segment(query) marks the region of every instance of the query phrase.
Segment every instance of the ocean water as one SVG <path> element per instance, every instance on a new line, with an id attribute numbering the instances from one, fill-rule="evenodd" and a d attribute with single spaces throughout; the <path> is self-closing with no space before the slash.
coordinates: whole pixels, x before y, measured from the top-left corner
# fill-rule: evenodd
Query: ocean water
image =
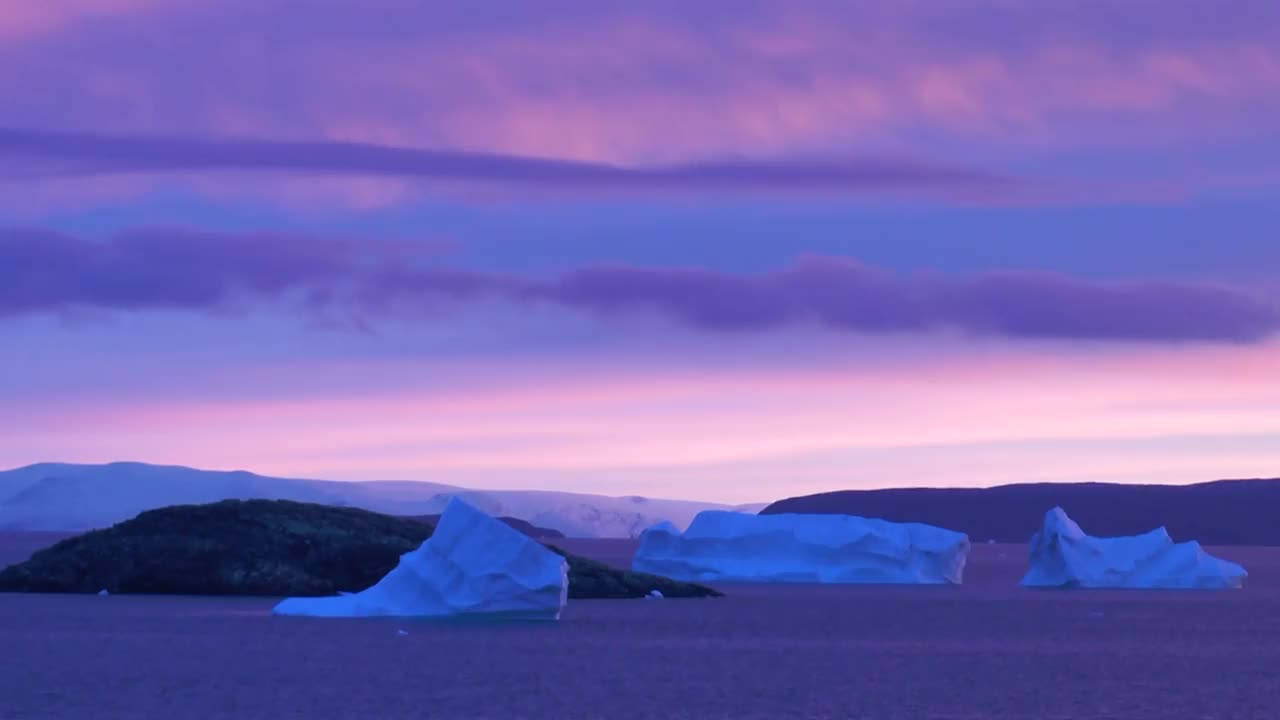
<path id="1" fill-rule="evenodd" d="M 690 718 L 1276 718 L 1280 704 L 1280 548 L 1226 548 L 1213 551 L 1246 565 L 1252 576 L 1241 592 L 1034 591 L 1017 588 L 1025 547 L 977 545 L 962 587 L 733 586 L 726 598 L 710 600 L 571 601 L 560 623 L 451 624 L 381 620 L 328 620 L 271 617 L 273 599 L 0 594 L 0 718 L 656 718 L 667 720 Z M 618 544 L 575 541 L 572 549 L 606 558 L 626 557 Z"/>

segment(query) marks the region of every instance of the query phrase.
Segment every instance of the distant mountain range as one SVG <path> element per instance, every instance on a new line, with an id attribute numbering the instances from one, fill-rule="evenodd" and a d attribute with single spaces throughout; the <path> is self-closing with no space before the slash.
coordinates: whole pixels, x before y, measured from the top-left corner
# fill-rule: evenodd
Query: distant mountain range
<path id="1" fill-rule="evenodd" d="M 983 488 L 848 490 L 785 499 L 769 504 L 735 506 L 697 501 L 530 490 L 480 490 L 429 482 L 403 481 L 350 482 L 270 477 L 243 471 L 210 471 L 183 467 L 121 462 L 97 465 L 45 463 L 0 472 L 0 530 L 41 530 L 73 532 L 109 526 L 149 509 L 173 505 L 210 503 L 225 499 L 280 499 L 359 508 L 400 516 L 437 516 L 451 497 L 460 496 L 489 513 L 536 535 L 593 538 L 634 538 L 645 528 L 665 520 L 683 529 L 703 509 L 727 509 L 749 512 L 846 513 L 903 522 L 922 522 L 968 533 L 973 542 L 1027 542 L 1050 507 L 1062 506 L 1086 531 L 1095 536 L 1136 534 L 1164 525 L 1176 540 L 1194 539 L 1208 545 L 1280 545 L 1280 479 L 1226 480 L 1183 486 L 1076 483 L 1022 484 Z"/>
<path id="2" fill-rule="evenodd" d="M 476 490 L 429 482 L 403 481 L 350 482 L 268 477 L 244 471 L 215 471 L 127 462 L 97 465 L 43 463 L 0 472 L 0 530 L 40 530 L 77 531 L 109 526 L 149 509 L 180 504 L 200 504 L 226 499 L 280 499 L 361 508 L 392 515 L 419 516 L 439 514 L 452 496 L 460 496 L 494 516 L 510 517 L 572 537 L 633 537 L 649 526 L 665 520 L 684 528 L 701 509 L 737 509 L 754 512 L 764 505 L 733 506 L 704 502 L 527 490 Z"/>
<path id="3" fill-rule="evenodd" d="M 902 522 L 922 522 L 967 533 L 973 542 L 995 541 L 1025 543 L 1039 527 L 1046 510 L 1061 505 L 1084 530 L 1094 536 L 1131 535 L 1164 526 L 1175 540 L 1196 540 L 1206 545 L 1280 545 L 1280 479 L 1219 480 L 1184 486 L 1083 483 L 1016 484 L 987 488 L 852 490 L 824 493 L 780 500 L 766 507 L 761 513 L 827 513 L 860 515 Z"/>

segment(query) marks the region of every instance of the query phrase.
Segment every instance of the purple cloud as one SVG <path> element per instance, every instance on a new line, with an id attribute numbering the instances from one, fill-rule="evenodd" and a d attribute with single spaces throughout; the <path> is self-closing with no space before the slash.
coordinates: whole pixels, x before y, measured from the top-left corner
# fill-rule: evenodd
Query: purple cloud
<path id="1" fill-rule="evenodd" d="M 796 160 L 707 162 L 647 167 L 628 167 L 599 163 L 477 152 L 408 148 L 365 143 L 318 141 L 282 141 L 123 136 L 0 128 L 0 156 L 10 168 L 10 176 L 72 176 L 166 172 L 265 171 L 358 175 L 431 180 L 472 181 L 577 189 L 836 190 L 950 187 L 977 189 L 1011 184 L 1008 179 L 978 171 L 901 159 L 869 158 L 845 161 Z"/>
<path id="2" fill-rule="evenodd" d="M 39 229 L 0 229 L 0 316 L 26 312 L 57 311 L 79 307 L 137 310 L 172 308 L 206 309 L 222 306 L 244 296 L 273 296 L 296 290 L 317 290 L 338 284 L 358 267 L 349 243 L 315 238 L 301 238 L 269 233 L 226 235 L 189 230 L 146 229 L 123 232 L 106 241 L 90 241 Z"/>
<path id="3" fill-rule="evenodd" d="M 1280 330 L 1280 310 L 1247 293 L 1214 285 L 1172 282 L 1095 282 L 1047 272 L 1005 271 L 960 278 L 929 274 L 904 279 L 843 258 L 807 256 L 784 270 L 753 276 L 739 276 L 707 270 L 619 267 L 586 269 L 571 273 L 545 289 L 544 295 L 557 302 L 598 312 L 651 309 L 701 328 L 755 330 L 795 322 L 816 321 L 833 328 L 859 332 L 897 332 L 956 330 L 976 334 L 1031 338 L 1170 341 L 1253 341 Z"/>
<path id="4" fill-rule="evenodd" d="M 224 235 L 199 231 L 154 229 L 126 232 L 104 241 L 91 241 L 39 230 L 0 230 L 0 316 L 86 307 L 139 311 L 170 308 L 215 309 L 242 300 L 299 298 L 310 307 L 337 308 L 364 320 L 404 315 L 443 303 L 493 298 L 517 304 L 545 303 L 604 316 L 651 312 L 707 332 L 758 331 L 799 323 L 818 323 L 839 331 L 870 333 L 949 331 L 1019 338 L 1155 341 L 1249 342 L 1261 340 L 1280 330 L 1280 309 L 1239 289 L 1188 282 L 1098 282 L 1044 272 L 1008 271 L 966 276 L 925 275 L 899 276 L 841 258 L 807 256 L 781 270 L 749 275 L 694 268 L 586 267 L 549 278 L 438 268 L 429 252 L 407 253 L 403 246 L 267 234 Z"/>

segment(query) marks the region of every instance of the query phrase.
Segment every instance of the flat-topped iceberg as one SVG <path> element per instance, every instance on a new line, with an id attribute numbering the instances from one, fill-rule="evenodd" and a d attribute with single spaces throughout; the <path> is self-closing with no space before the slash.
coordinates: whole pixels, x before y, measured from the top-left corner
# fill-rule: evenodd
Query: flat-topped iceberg
<path id="1" fill-rule="evenodd" d="M 756 515 L 726 511 L 701 511 L 683 533 L 668 522 L 644 530 L 632 563 L 633 570 L 689 581 L 712 582 L 783 582 L 893 584 L 960 584 L 970 544 L 966 534 L 919 523 L 900 523 L 840 514 L 780 514 Z"/>
<path id="2" fill-rule="evenodd" d="M 1088 536 L 1059 506 L 1046 512 L 1043 527 L 1030 540 L 1030 567 L 1020 584 L 1030 587 L 1089 588 L 1209 589 L 1240 588 L 1248 573 L 1238 564 L 1208 555 L 1196 541 L 1174 543 L 1167 531 L 1161 527 L 1141 535 L 1104 538 Z"/>
<path id="3" fill-rule="evenodd" d="M 433 534 L 416 549 L 401 556 L 398 565 L 372 586 L 360 592 L 326 597 L 293 597 L 280 602 L 273 610 L 274 614 L 326 617 L 392 616 L 407 617 L 489 616 L 517 619 L 557 620 L 568 598 L 568 567 L 565 559 L 520 532 L 457 498 L 448 504 Z"/>

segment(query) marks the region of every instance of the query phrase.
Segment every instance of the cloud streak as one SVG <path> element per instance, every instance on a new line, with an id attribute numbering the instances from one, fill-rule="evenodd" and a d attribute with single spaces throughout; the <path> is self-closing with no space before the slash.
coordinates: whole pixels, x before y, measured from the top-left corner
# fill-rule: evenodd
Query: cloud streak
<path id="1" fill-rule="evenodd" d="M 692 326 L 712 330 L 757 330 L 813 320 L 833 329 L 857 332 L 919 332 L 955 330 L 970 334 L 1028 338 L 1154 341 L 1258 341 L 1280 327 L 1278 310 L 1243 292 L 1211 285 L 1171 282 L 1102 283 L 1046 272 L 1004 271 L 961 277 L 925 274 L 902 278 L 844 258 L 806 256 L 785 269 L 749 277 L 706 270 L 612 267 L 574 271 L 546 289 L 544 295 L 563 304 L 603 313 L 642 309 L 655 310 Z"/>
<path id="2" fill-rule="evenodd" d="M 71 0 L 0 12 L 0 64 L 29 70 L 0 78 L 0 103 L 8 126 L 150 138 L 159 135 L 324 140 L 604 164 L 610 187 L 723 187 L 712 159 L 744 153 L 753 157 L 834 156 L 851 150 L 931 159 L 1057 178 L 1071 187 L 994 198 L 1001 203 L 1164 201 L 1233 182 L 1256 169 L 1272 181 L 1273 129 L 1280 111 L 1280 12 L 1274 3 L 1240 0 L 1230 13 L 1207 13 L 1193 0 L 1049 9 L 993 0 L 969 4 L 782 2 L 649 2 L 642 8 L 566 0 L 552 13 L 531 13 L 525 2 L 496 2 L 484 10 L 446 3 L 394 3 L 373 13 L 354 1 Z M 137 196 L 165 186 L 216 198 L 241 192 L 257 201 L 330 207 L 333 194 L 355 207 L 402 205 L 420 197 L 421 184 L 388 177 L 300 177 L 299 171 L 248 178 L 197 178 L 148 173 L 122 179 L 69 182 L 47 174 L 6 191 L 5 204 L 21 210 L 50 195 L 59 203 L 101 204 L 100 193 Z M 804 164 L 775 174 L 736 166 L 729 168 L 738 183 L 795 188 L 838 181 Z M 617 171 L 656 163 L 698 172 L 617 176 Z M 867 188 L 865 162 L 837 182 Z M 136 42 L 138 37 L 185 37 L 183 45 Z M 591 176 L 554 182 L 596 186 Z M 434 157 L 434 172 L 443 172 L 446 158 Z M 504 167 L 505 179 L 529 168 Z M 465 174 L 483 172 L 470 157 Z M 884 168 L 871 168 L 884 188 Z M 908 187 L 923 189 L 917 174 Z"/>
<path id="3" fill-rule="evenodd" d="M 661 190 L 848 190 L 918 188 L 990 188 L 1011 184 L 1009 179 L 979 171 L 900 159 L 869 158 L 845 161 L 801 160 L 752 160 L 689 163 L 654 167 L 627 167 L 602 163 L 450 150 L 434 150 L 351 142 L 317 141 L 281 141 L 129 136 L 0 128 L 0 157 L 11 167 L 10 174 L 72 176 L 173 172 L 258 171 L 367 176 L 448 181 L 475 181 L 565 189 Z"/>
<path id="4" fill-rule="evenodd" d="M 162 309 L 216 310 L 244 302 L 294 300 L 313 310 L 336 310 L 366 323 L 389 318 L 421 318 L 445 304 L 495 300 L 521 307 L 549 305 L 606 318 L 655 315 L 707 333 L 758 332 L 802 324 L 818 324 L 839 332 L 870 333 L 948 332 L 1014 338 L 1154 342 L 1259 342 L 1280 330 L 1280 309 L 1240 289 L 1192 282 L 1158 281 L 1098 282 L 1045 272 L 1005 271 L 962 276 L 935 274 L 896 275 L 844 258 L 808 255 L 781 269 L 759 274 L 736 274 L 701 268 L 590 265 L 550 277 L 441 268 L 433 253 L 409 245 L 268 234 L 221 234 L 185 229 L 147 229 L 124 232 L 102 242 L 38 230 L 0 230 L 0 316 L 94 308 L 141 312 Z"/>

